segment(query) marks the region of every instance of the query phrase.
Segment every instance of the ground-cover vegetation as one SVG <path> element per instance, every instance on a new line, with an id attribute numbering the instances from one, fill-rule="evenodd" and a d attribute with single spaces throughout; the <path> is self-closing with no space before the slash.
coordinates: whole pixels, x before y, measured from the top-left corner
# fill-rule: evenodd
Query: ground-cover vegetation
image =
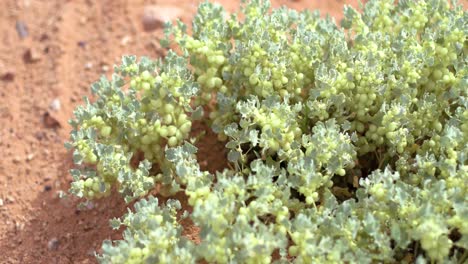
<path id="1" fill-rule="evenodd" d="M 75 168 L 71 192 L 87 199 L 99 198 L 118 190 L 128 202 L 140 199 L 125 217 L 110 221 L 115 228 L 125 227 L 123 241 L 104 241 L 102 254 L 97 257 L 103 263 L 195 263 L 202 260 L 211 263 L 365 263 L 415 261 L 419 263 L 463 263 L 467 260 L 468 236 L 467 182 L 468 126 L 467 14 L 458 4 L 440 0 L 412 1 L 370 0 L 360 13 L 350 7 L 344 7 L 345 17 L 338 26 L 332 18 L 321 18 L 317 11 L 299 12 L 285 8 L 271 10 L 268 1 L 253 0 L 243 4 L 238 14 L 227 14 L 221 6 L 207 2 L 200 5 L 189 34 L 181 22 L 168 26 L 163 44 L 178 48 L 159 60 L 125 56 L 110 80 L 103 78 L 91 86 L 98 99 L 76 109 L 70 146 L 74 151 Z M 195 138 L 189 137 L 195 120 L 206 121 L 227 149 L 230 167 L 215 174 L 201 170 L 195 158 Z M 179 201 L 173 198 L 164 204 L 146 194 L 160 184 L 160 194 L 168 197 L 183 190 L 193 210 L 184 213 Z M 201 229 L 199 244 L 184 237 L 180 218 L 188 218 Z"/>

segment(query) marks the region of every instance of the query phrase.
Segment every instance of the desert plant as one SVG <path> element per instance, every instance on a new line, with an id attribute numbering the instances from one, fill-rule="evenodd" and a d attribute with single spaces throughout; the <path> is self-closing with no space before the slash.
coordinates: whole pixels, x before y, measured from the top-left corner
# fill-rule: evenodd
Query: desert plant
<path id="1" fill-rule="evenodd" d="M 468 252 L 468 167 L 467 163 L 468 145 L 468 56 L 468 15 L 458 3 L 439 0 L 412 1 L 370 0 L 360 13 L 347 5 L 340 28 L 331 17 L 321 18 L 318 12 L 299 12 L 285 8 L 271 10 L 269 1 L 253 0 L 242 4 L 240 13 L 228 15 L 220 5 L 206 2 L 200 5 L 189 34 L 181 22 L 168 26 L 163 44 L 177 47 L 178 54 L 170 50 L 164 59 L 154 60 L 126 55 L 110 81 L 104 77 L 91 87 L 98 100 L 76 109 L 70 146 L 74 151 L 75 168 L 70 192 L 87 199 L 100 198 L 115 190 L 121 193 L 127 202 L 140 199 L 125 217 L 110 221 L 115 228 L 126 226 L 123 241 L 104 241 L 102 254 L 97 257 L 103 263 L 195 263 L 201 261 L 212 263 L 362 263 L 415 261 L 419 263 L 465 263 Z M 193 122 L 200 119 L 208 124 L 228 150 L 227 158 L 232 166 L 214 174 L 200 169 L 195 157 L 196 149 L 190 135 Z M 143 199 L 157 185 L 161 186 L 159 194 L 167 196 L 183 191 L 187 197 L 192 212 L 183 212 L 179 201 L 173 199 L 164 204 L 151 196 Z M 180 218 L 188 218 L 201 229 L 199 244 L 184 237 Z"/>

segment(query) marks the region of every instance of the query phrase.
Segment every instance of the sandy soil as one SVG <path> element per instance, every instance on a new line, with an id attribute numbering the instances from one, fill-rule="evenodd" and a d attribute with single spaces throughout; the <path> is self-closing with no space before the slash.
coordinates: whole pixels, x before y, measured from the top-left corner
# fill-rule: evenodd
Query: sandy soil
<path id="1" fill-rule="evenodd" d="M 158 37 L 162 36 L 162 28 L 150 32 L 143 30 L 142 17 L 144 6 L 151 4 L 166 6 L 174 6 L 182 10 L 182 21 L 190 21 L 196 9 L 196 1 L 156 0 L 0 0 L 0 156 L 0 259 L 0 263 L 95 263 L 94 252 L 98 251 L 103 239 L 119 239 L 120 232 L 111 230 L 107 221 L 113 217 L 119 217 L 125 213 L 126 207 L 121 198 L 116 195 L 96 202 L 88 209 L 77 209 L 79 201 L 75 198 L 60 199 L 58 195 L 61 190 L 67 191 L 71 178 L 68 171 L 72 166 L 71 156 L 63 146 L 71 130 L 66 121 L 71 118 L 74 107 L 82 102 L 82 97 L 90 94 L 89 85 L 103 74 L 110 76 L 112 65 L 119 62 L 122 54 L 144 55 L 156 57 L 164 53 L 159 46 Z M 357 1 L 332 0 L 326 1 L 295 1 L 280 0 L 274 1 L 274 6 L 286 5 L 296 9 L 318 8 L 340 18 L 343 4 L 352 2 L 355 7 Z M 224 157 L 219 154 L 224 146 L 214 146 L 209 133 L 201 147 L 200 163 L 210 170 L 222 169 Z M 228 10 L 236 10 L 239 1 L 222 0 Z"/>

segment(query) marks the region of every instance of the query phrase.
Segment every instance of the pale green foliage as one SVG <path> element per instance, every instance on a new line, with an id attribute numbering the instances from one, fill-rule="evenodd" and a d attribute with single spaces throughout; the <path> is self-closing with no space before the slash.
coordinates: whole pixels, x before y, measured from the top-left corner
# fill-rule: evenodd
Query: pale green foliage
<path id="1" fill-rule="evenodd" d="M 191 75 L 184 63 L 184 59 L 170 52 L 163 62 L 154 62 L 144 57 L 139 63 L 134 56 L 124 57 L 122 66 L 116 68 L 111 82 L 107 81 L 104 77 L 92 86 L 93 91 L 98 97 L 97 101 L 91 104 L 87 101 L 86 107 L 79 107 L 75 112 L 76 119 L 70 122 L 75 129 L 72 133 L 70 147 L 75 147 L 74 158 L 76 164 L 84 163 L 91 165 L 96 165 L 97 174 L 77 171 L 73 173 L 75 181 L 72 185 L 72 192 L 81 197 L 92 198 L 104 196 L 109 194 L 111 185 L 117 185 L 119 190 L 129 201 L 134 198 L 142 196 L 158 182 L 172 184 L 174 180 L 160 175 L 150 175 L 149 171 L 153 164 L 158 164 L 162 169 L 167 166 L 163 153 L 165 144 L 172 146 L 178 145 L 188 138 L 192 123 L 187 114 L 191 112 L 190 99 L 198 93 L 198 85 L 190 81 Z M 136 169 L 132 168 L 130 160 L 137 152 L 142 152 L 145 159 Z M 131 80 L 127 83 L 124 80 L 125 76 Z M 87 179 L 79 179 L 82 174 Z M 129 86 L 127 91 L 123 90 L 125 86 Z"/>
<path id="2" fill-rule="evenodd" d="M 410 1 L 370 0 L 360 12 L 346 6 L 340 28 L 331 18 L 322 19 L 317 12 L 298 12 L 284 8 L 272 11 L 268 1 L 253 0 L 242 5 L 241 13 L 228 16 L 220 5 L 202 3 L 193 21 L 191 35 L 181 22 L 167 28 L 165 44 L 175 42 L 182 54 L 178 56 L 170 50 L 163 62 L 126 56 L 110 82 L 104 78 L 92 86 L 98 100 L 76 110 L 71 145 L 75 150 L 74 161 L 82 167 L 72 171 L 74 178 L 71 190 L 76 195 L 90 199 L 108 195 L 114 187 L 129 201 L 142 197 L 160 183 L 160 195 L 169 195 L 183 191 L 192 210 L 181 215 L 179 202 L 174 201 L 161 205 L 156 198 L 143 199 L 135 204 L 135 212 L 112 222 L 117 227 L 121 224 L 127 228 L 122 241 L 104 243 L 103 255 L 98 258 L 103 263 L 193 263 L 201 261 L 212 263 L 381 263 L 401 262 L 413 257 L 416 262 L 463 263 L 468 255 L 468 164 L 468 58 L 468 15 L 459 5 L 440 0 Z M 209 110 L 206 120 L 227 148 L 230 168 L 214 174 L 201 170 L 195 158 L 196 148 L 187 142 L 193 121 L 203 116 L 202 108 Z M 200 229 L 200 244 L 192 243 L 182 235 L 185 228 L 178 222 L 186 216 Z"/>
<path id="3" fill-rule="evenodd" d="M 143 200 L 135 204 L 135 213 L 129 212 L 121 223 L 116 218 L 110 222 L 117 228 L 121 224 L 127 227 L 123 234 L 124 240 L 118 242 L 115 246 L 109 241 L 104 242 L 103 246 L 103 250 L 109 254 L 98 258 L 101 262 L 118 263 L 175 263 L 194 263 L 194 257 L 192 254 L 193 243 L 181 235 L 183 229 L 178 222 L 177 215 L 177 211 L 181 209 L 180 201 L 174 200 L 169 200 L 165 206 L 161 208 L 158 203 L 158 199 L 150 196 L 147 200 Z"/>

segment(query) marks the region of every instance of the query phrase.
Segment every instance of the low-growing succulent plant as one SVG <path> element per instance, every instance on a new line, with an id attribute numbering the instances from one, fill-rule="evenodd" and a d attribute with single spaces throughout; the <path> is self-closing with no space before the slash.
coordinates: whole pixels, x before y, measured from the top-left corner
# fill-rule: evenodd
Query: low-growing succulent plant
<path id="1" fill-rule="evenodd" d="M 98 259 L 101 263 L 311 263 L 466 263 L 468 244 L 468 108 L 468 15 L 458 3 L 439 0 L 412 1 L 370 0 L 360 13 L 347 5 L 340 27 L 331 17 L 321 18 L 318 12 L 299 12 L 285 8 L 272 10 L 268 1 L 253 0 L 242 4 L 239 14 L 227 14 L 221 6 L 206 2 L 200 5 L 189 34 L 181 22 L 168 26 L 163 44 L 178 48 L 159 60 L 126 56 L 110 80 L 103 78 L 91 87 L 98 100 L 78 108 L 71 123 L 74 128 L 69 145 L 74 151 L 75 168 L 70 192 L 87 199 L 100 198 L 115 190 L 121 193 L 127 202 L 140 199 L 125 217 L 110 221 L 115 228 L 125 227 L 123 241 L 105 241 Z M 228 150 L 227 158 L 232 166 L 214 174 L 201 169 L 194 155 L 197 150 L 189 141 L 193 122 L 201 118 L 208 124 Z M 169 196 L 183 190 L 192 209 L 184 213 L 179 201 L 173 199 L 162 205 L 155 197 L 143 198 L 157 185 L 161 186 L 161 195 Z M 180 218 L 189 218 L 200 230 L 200 244 L 184 237 Z"/>

